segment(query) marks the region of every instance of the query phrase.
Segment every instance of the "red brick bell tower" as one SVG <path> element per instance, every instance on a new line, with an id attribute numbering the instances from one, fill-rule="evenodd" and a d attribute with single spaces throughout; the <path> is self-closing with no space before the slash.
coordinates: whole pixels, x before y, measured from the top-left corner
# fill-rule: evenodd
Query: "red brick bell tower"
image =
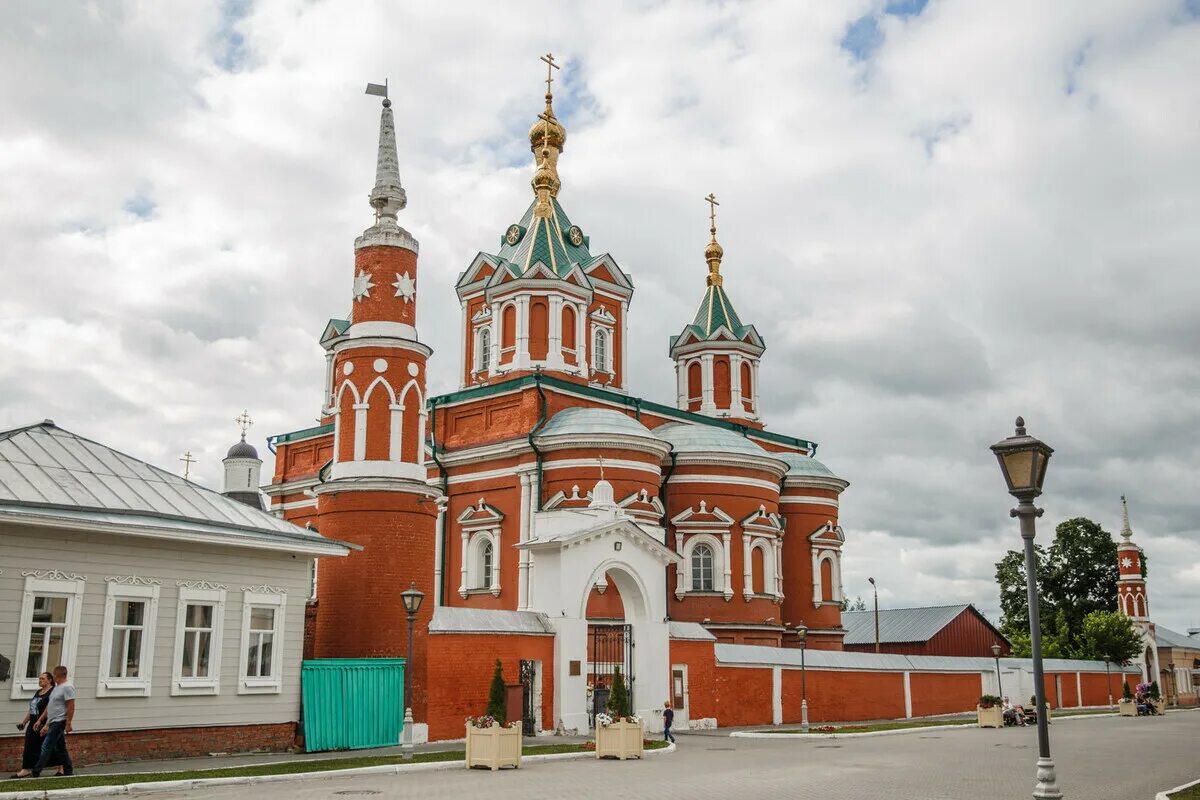
<path id="1" fill-rule="evenodd" d="M 376 184 L 369 198 L 376 220 L 356 241 L 349 326 L 333 348 L 330 395 L 334 429 L 333 456 L 327 479 L 316 486 L 318 525 L 322 535 L 362 546 L 347 559 L 327 559 L 320 564 L 314 649 L 316 657 L 405 657 L 407 624 L 399 593 L 414 583 L 428 598 L 417 617 L 409 676 L 414 719 L 426 720 L 426 635 L 434 604 L 433 571 L 437 491 L 427 486 L 423 439 L 426 426 L 426 363 L 432 351 L 418 340 L 416 321 L 418 242 L 397 223 L 397 212 L 406 207 L 406 194 L 400 183 L 391 102 L 385 98 L 381 115 Z"/>

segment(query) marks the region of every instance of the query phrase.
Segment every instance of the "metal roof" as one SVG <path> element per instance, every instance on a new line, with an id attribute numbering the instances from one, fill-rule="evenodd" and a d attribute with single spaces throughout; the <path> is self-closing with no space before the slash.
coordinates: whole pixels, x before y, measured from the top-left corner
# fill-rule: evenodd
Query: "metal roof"
<path id="1" fill-rule="evenodd" d="M 710 641 L 715 641 L 716 637 L 700 624 L 693 622 L 687 622 L 671 620 L 668 625 L 670 639 Z"/>
<path id="2" fill-rule="evenodd" d="M 498 633 L 521 634 L 549 634 L 554 632 L 545 615 L 537 612 L 481 609 L 442 606 L 435 609 L 429 627 L 430 632 L 453 633 Z"/>
<path id="3" fill-rule="evenodd" d="M 904 643 L 928 641 L 958 616 L 972 607 L 967 604 L 897 609 L 881 609 L 879 613 L 880 643 Z M 842 625 L 848 631 L 843 642 L 847 645 L 873 644 L 875 640 L 874 611 L 848 611 L 842 613 Z"/>
<path id="4" fill-rule="evenodd" d="M 789 466 L 788 476 L 802 476 L 825 477 L 839 479 L 826 465 L 814 458 L 804 454 L 792 452 L 772 452 L 773 456 L 786 462 Z"/>
<path id="5" fill-rule="evenodd" d="M 1156 624 L 1155 628 L 1156 638 L 1156 645 L 1159 647 L 1174 647 L 1195 649 L 1200 651 L 1200 636 L 1191 636 L 1185 635 Z"/>
<path id="6" fill-rule="evenodd" d="M 145 532 L 152 530 L 207 536 L 218 535 L 245 544 L 252 541 L 284 543 L 298 551 L 313 550 L 333 554 L 347 552 L 346 546 L 196 484 L 113 449 L 67 431 L 48 420 L 36 425 L 0 432 L 0 514 L 11 520 L 33 524 L 57 521 L 70 525 L 88 525 Z"/>
<path id="7" fill-rule="evenodd" d="M 650 430 L 633 418 L 617 410 L 586 407 L 571 407 L 558 412 L 552 417 L 538 433 L 538 438 L 556 435 L 616 434 L 651 439 L 656 438 Z"/>

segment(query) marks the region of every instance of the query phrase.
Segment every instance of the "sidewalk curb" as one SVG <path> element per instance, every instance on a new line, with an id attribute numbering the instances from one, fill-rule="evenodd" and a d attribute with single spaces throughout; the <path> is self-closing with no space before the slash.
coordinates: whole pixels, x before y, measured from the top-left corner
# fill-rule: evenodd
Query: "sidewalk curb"
<path id="1" fill-rule="evenodd" d="M 103 786 L 8 792 L 0 792 L 0 800 L 64 800 L 68 798 L 84 798 L 146 794 L 167 791 L 184 791 L 208 787 L 314 780 L 377 774 L 399 774 L 457 769 L 464 769 L 462 760 L 411 764 L 390 764 L 367 767 L 260 776 L 237 776 L 166 781 L 154 781 Z M 594 751 L 583 751 L 576 753 L 537 754 L 522 757 L 522 764 L 562 760 L 595 759 Z M 646 755 L 674 753 L 677 745 L 672 743 L 664 748 L 645 751 Z"/>
<path id="2" fill-rule="evenodd" d="M 1157 793 L 1154 800 L 1170 800 L 1170 795 L 1195 786 L 1200 785 L 1200 779 L 1197 779 L 1179 786 Z"/>
<path id="3" fill-rule="evenodd" d="M 783 730 L 776 732 L 746 731 L 737 731 L 729 733 L 730 737 L 765 739 L 793 738 L 802 739 L 814 738 L 821 739 L 835 739 L 868 737 L 905 734 L 935 730 L 949 730 L 976 727 L 977 722 L 965 721 L 959 724 L 943 725 L 931 725 L 880 731 L 816 734 L 793 734 Z M 1118 715 L 1114 712 L 1110 714 L 1071 714 L 1052 717 L 1051 721 L 1106 718 Z"/>

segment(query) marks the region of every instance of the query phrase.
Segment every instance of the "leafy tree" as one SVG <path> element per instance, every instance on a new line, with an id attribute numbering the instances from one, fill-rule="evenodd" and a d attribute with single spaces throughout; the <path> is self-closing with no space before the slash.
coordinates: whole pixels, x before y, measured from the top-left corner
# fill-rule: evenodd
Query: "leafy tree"
<path id="1" fill-rule="evenodd" d="M 1122 666 L 1127 664 L 1139 653 L 1142 643 L 1141 637 L 1128 617 L 1116 611 L 1095 611 L 1088 614 L 1082 625 L 1082 649 L 1076 654 L 1081 657 L 1106 661 Z"/>
<path id="2" fill-rule="evenodd" d="M 607 706 L 610 713 L 615 717 L 621 718 L 630 716 L 632 712 L 630 708 L 630 699 L 619 666 L 614 668 L 611 691 L 607 701 Z"/>
<path id="3" fill-rule="evenodd" d="M 841 609 L 843 612 L 848 611 L 865 611 L 867 608 L 865 603 L 861 596 L 857 596 L 852 603 L 848 598 L 844 598 L 841 605 Z"/>
<path id="4" fill-rule="evenodd" d="M 502 725 L 506 724 L 507 707 L 506 690 L 502 669 L 502 664 L 500 660 L 496 659 L 493 676 L 490 688 L 488 704 L 486 713 Z"/>
<path id="5" fill-rule="evenodd" d="M 1129 685 L 1128 680 L 1124 680 L 1123 683 L 1123 699 L 1129 701 L 1133 701 L 1134 697 Z"/>
<path id="6" fill-rule="evenodd" d="M 1035 567 L 1038 585 L 1044 654 L 1050 657 L 1087 657 L 1083 634 L 1083 620 L 1093 611 L 1108 611 L 1117 608 L 1116 583 L 1119 576 L 1116 544 L 1111 535 L 1087 518 L 1073 518 L 1060 523 L 1048 549 L 1035 545 Z M 1002 560 L 996 564 L 996 578 L 999 585 L 1002 615 L 1001 630 L 1014 644 L 1014 654 L 1027 654 L 1029 621 L 1023 551 L 1008 551 Z M 1024 643 L 1025 651 L 1016 646 L 1019 641 Z"/>

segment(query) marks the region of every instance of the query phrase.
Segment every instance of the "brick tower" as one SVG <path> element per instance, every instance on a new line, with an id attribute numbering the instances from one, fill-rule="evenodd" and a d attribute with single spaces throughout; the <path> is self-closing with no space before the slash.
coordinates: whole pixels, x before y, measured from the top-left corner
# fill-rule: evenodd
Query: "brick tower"
<path id="1" fill-rule="evenodd" d="M 1118 559 L 1119 577 L 1117 583 L 1118 609 L 1131 619 L 1135 627 L 1143 636 L 1143 651 L 1136 660 L 1143 669 L 1143 678 L 1147 681 L 1158 680 L 1158 664 L 1154 622 L 1150 620 L 1146 583 L 1142 571 L 1142 549 L 1133 542 L 1126 498 L 1122 496 L 1122 519 L 1121 540 L 1118 544 Z"/>
<path id="2" fill-rule="evenodd" d="M 363 546 L 347 559 L 330 559 L 321 563 L 314 647 L 316 657 L 402 657 L 406 654 L 407 624 L 399 594 L 413 583 L 430 598 L 418 614 L 409 675 L 415 720 L 426 720 L 426 634 L 432 607 L 437 492 L 427 487 L 424 454 L 426 362 L 432 350 L 418 341 L 416 326 L 417 241 L 397 223 L 397 212 L 406 206 L 406 195 L 399 178 L 393 114 L 390 101 L 385 98 L 381 115 L 376 183 L 369 197 L 376 221 L 356 239 L 351 312 L 348 327 L 332 347 L 328 403 L 334 436 L 328 479 L 316 486 L 318 527 L 324 536 Z"/>

